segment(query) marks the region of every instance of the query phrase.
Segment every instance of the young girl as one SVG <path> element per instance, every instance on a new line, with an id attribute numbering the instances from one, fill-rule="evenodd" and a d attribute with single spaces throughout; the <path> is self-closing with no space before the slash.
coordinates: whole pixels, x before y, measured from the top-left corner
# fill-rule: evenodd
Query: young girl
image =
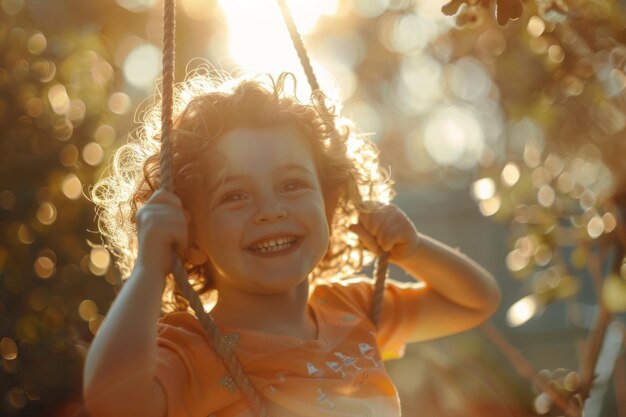
<path id="1" fill-rule="evenodd" d="M 85 367 L 84 390 L 86 406 L 92 416 L 174 417 L 251 416 L 246 402 L 210 345 L 204 330 L 175 291 L 169 274 L 174 248 L 181 257 L 192 282 L 257 390 L 263 395 L 270 416 L 400 416 L 400 406 L 395 388 L 381 360 L 401 356 L 406 343 L 436 338 L 469 329 L 489 317 L 499 305 L 500 292 L 492 276 L 462 254 L 416 231 L 414 225 L 398 207 L 389 203 L 392 185 L 378 164 L 376 147 L 340 118 L 321 113 L 314 104 L 302 104 L 285 91 L 286 74 L 275 79 L 243 79 L 217 82 L 206 75 L 188 80 L 177 95 L 180 100 L 172 139 L 174 194 L 158 190 L 160 145 L 151 120 L 158 120 L 158 108 L 151 113 L 138 141 L 121 148 L 114 159 L 113 175 L 96 185 L 93 195 L 100 208 L 101 229 L 117 258 L 122 274 L 131 275 L 109 311 L 89 351 Z M 413 284 L 388 281 L 379 325 L 368 318 L 373 289 L 371 280 L 357 275 L 363 264 L 382 251 L 389 252 L 389 259 L 417 280 Z"/>

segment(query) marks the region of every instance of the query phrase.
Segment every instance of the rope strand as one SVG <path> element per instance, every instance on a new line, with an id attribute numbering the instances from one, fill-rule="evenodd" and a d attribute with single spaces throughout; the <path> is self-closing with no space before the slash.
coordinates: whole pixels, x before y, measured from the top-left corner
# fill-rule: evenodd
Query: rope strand
<path id="1" fill-rule="evenodd" d="M 377 259 L 374 271 L 375 281 L 370 312 L 370 318 L 375 325 L 377 326 L 379 322 L 383 304 L 383 299 L 385 283 L 388 273 L 388 253 L 383 252 Z"/>
<path id="2" fill-rule="evenodd" d="M 312 68 L 308 55 L 301 36 L 298 31 L 285 0 L 276 0 L 280 9 L 286 26 L 288 30 L 294 47 L 307 78 L 315 100 L 324 119 L 332 128 L 332 142 L 337 143 L 339 135 L 333 124 L 332 118 L 324 101 L 324 96 L 320 94 L 321 90 Z M 370 317 L 373 323 L 377 325 L 379 320 L 382 308 L 385 283 L 388 271 L 388 254 L 384 252 L 379 255 L 374 272 L 375 278 L 375 284 L 370 313 Z"/>
<path id="3" fill-rule="evenodd" d="M 199 296 L 190 284 L 186 273 L 179 258 L 175 256 L 171 270 L 177 284 L 201 323 L 208 336 L 213 348 L 223 361 L 229 373 L 245 398 L 254 414 L 258 417 L 268 417 L 267 410 L 260 394 L 253 385 L 223 335 L 210 315 L 205 312 Z M 161 169 L 160 188 L 172 192 L 173 184 L 171 168 L 171 146 L 170 139 L 172 130 L 173 100 L 173 89 L 175 69 L 175 0 L 165 0 L 163 15 L 163 81 L 161 123 L 161 146 L 160 165 Z"/>
<path id="4" fill-rule="evenodd" d="M 305 73 L 310 86 L 313 92 L 320 90 L 320 88 L 315 75 L 301 37 L 296 27 L 291 14 L 285 0 L 277 0 L 280 9 L 285 23 L 289 32 L 293 45 L 296 51 L 303 69 Z"/>

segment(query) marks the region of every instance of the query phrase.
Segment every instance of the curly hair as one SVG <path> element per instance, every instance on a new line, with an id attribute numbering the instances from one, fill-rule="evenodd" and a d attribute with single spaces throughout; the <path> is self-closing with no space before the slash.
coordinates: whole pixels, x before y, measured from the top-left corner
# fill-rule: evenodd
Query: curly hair
<path id="1" fill-rule="evenodd" d="M 291 127 L 302 134 L 311 146 L 326 206 L 330 230 L 329 247 L 323 259 L 310 274 L 309 280 L 336 279 L 356 273 L 374 258 L 347 227 L 358 221 L 358 211 L 368 211 L 391 200 L 394 194 L 389 174 L 379 166 L 378 149 L 365 135 L 357 134 L 355 127 L 350 121 L 337 115 L 335 106 L 327 106 L 323 94 L 313 94 L 309 103 L 302 103 L 295 96 L 296 77 L 285 72 L 275 79 L 270 76 L 242 77 L 235 78 L 214 72 L 198 70 L 175 88 L 174 127 L 171 137 L 173 190 L 181 199 L 184 206 L 191 203 L 191 195 L 207 185 L 206 158 L 214 141 L 237 127 L 258 128 Z M 118 267 L 124 279 L 132 272 L 138 249 L 136 215 L 159 185 L 160 171 L 160 105 L 155 101 L 143 115 L 140 126 L 125 144 L 114 153 L 109 174 L 95 184 L 91 192 L 98 216 L 98 226 L 107 247 L 116 257 Z M 194 265 L 182 259 L 190 281 L 206 306 L 215 303 L 214 288 L 208 265 Z M 184 310 L 189 306 L 175 287 L 171 274 L 167 277 L 163 300 L 163 311 Z M 288 79 L 293 79 L 293 90 L 288 93 L 286 88 Z"/>

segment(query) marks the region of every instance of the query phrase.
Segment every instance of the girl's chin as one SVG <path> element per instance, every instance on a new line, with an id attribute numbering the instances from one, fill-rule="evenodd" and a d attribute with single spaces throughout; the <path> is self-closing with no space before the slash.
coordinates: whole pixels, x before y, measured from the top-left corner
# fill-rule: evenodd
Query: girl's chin
<path id="1" fill-rule="evenodd" d="M 279 295 L 287 293 L 303 285 L 309 285 L 308 274 L 304 271 L 300 271 L 297 273 L 293 273 L 293 271 L 284 271 L 276 270 L 271 273 L 266 274 L 255 274 L 256 278 L 253 282 L 249 282 L 248 289 L 251 293 L 262 295 Z"/>

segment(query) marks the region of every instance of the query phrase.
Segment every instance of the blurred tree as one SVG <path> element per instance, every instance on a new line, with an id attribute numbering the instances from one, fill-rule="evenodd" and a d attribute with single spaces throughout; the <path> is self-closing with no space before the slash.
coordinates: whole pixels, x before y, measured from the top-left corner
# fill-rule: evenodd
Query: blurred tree
<path id="1" fill-rule="evenodd" d="M 83 16 L 95 16 L 103 4 L 78 2 L 77 3 L 2 1 L 0 13 L 0 231 L 2 238 L 0 249 L 0 352 L 2 359 L 0 370 L 0 415 L 46 415 L 80 393 L 82 359 L 85 343 L 101 318 L 97 305 L 104 311 L 112 293 L 110 285 L 93 277 L 104 267 L 86 241 L 101 242 L 93 232 L 93 215 L 83 198 L 84 185 L 92 182 L 97 168 L 116 139 L 115 126 L 117 119 L 113 94 L 115 75 L 107 39 L 98 32 L 97 22 L 86 20 Z M 92 304 L 92 309 L 85 308 L 85 296 Z"/>

